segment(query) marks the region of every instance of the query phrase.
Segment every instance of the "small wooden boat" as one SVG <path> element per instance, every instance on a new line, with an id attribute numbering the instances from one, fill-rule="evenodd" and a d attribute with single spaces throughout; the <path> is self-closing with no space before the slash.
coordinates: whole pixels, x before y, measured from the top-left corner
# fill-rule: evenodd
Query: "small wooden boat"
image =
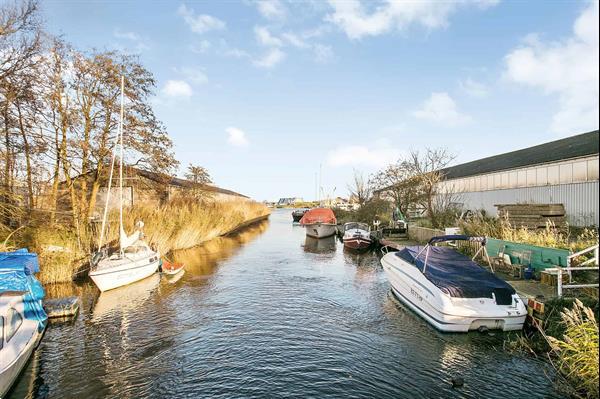
<path id="1" fill-rule="evenodd" d="M 342 240 L 345 248 L 356 251 L 364 251 L 368 249 L 372 245 L 372 241 L 369 227 L 366 223 L 349 222 L 344 225 L 343 236 Z"/>
<path id="2" fill-rule="evenodd" d="M 173 262 L 167 260 L 163 260 L 161 266 L 161 272 L 168 275 L 174 275 L 180 272 L 184 269 L 184 265 L 183 263 L 179 263 Z"/>

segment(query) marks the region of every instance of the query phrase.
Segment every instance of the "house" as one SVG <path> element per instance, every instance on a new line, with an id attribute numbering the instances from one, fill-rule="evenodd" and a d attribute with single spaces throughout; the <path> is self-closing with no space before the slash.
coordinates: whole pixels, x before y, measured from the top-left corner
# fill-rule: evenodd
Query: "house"
<path id="1" fill-rule="evenodd" d="M 277 206 L 288 206 L 303 202 L 303 199 L 298 197 L 291 197 L 287 198 L 280 198 L 277 203 Z"/>
<path id="2" fill-rule="evenodd" d="M 497 215 L 496 204 L 536 203 L 541 204 L 564 204 L 568 221 L 571 225 L 580 226 L 599 225 L 598 205 L 599 201 L 599 130 L 558 140 L 449 167 L 442 170 L 444 180 L 440 184 L 439 191 L 456 193 L 456 202 L 466 210 L 484 210 L 491 215 Z M 375 193 L 384 197 L 386 188 Z"/>

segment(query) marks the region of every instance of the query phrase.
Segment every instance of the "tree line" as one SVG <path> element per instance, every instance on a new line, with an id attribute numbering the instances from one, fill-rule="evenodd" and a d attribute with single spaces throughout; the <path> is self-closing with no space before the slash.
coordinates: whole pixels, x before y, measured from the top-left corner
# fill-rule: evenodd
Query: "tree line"
<path id="1" fill-rule="evenodd" d="M 355 171 L 352 182 L 348 186 L 348 190 L 361 207 L 374 200 L 374 192 L 380 193 L 377 199 L 390 200 L 395 208 L 404 215 L 408 215 L 409 211 L 419 209 L 423 211 L 430 220 L 433 227 L 442 227 L 449 213 L 456 211 L 458 196 L 452 187 L 447 187 L 443 184 L 444 176 L 444 169 L 456 158 L 446 148 L 427 148 L 422 151 L 412 151 L 406 156 L 389 165 L 369 176 L 365 176 L 361 171 Z"/>
<path id="2" fill-rule="evenodd" d="M 151 102 L 157 84 L 152 73 L 142 65 L 137 56 L 122 51 L 89 49 L 77 49 L 63 38 L 50 34 L 44 29 L 37 0 L 5 2 L 0 8 L 0 216 L 3 225 L 14 224 L 16 219 L 29 219 L 34 209 L 45 208 L 51 221 L 55 220 L 60 194 L 65 191 L 69 209 L 75 220 L 84 220 L 93 215 L 97 195 L 109 170 L 116 141 L 120 102 L 120 78 L 124 77 L 125 116 L 123 128 L 127 164 L 165 174 L 171 174 L 179 166 L 173 154 L 173 144 L 164 125 L 155 115 Z M 76 179 L 77 175 L 88 178 Z"/>

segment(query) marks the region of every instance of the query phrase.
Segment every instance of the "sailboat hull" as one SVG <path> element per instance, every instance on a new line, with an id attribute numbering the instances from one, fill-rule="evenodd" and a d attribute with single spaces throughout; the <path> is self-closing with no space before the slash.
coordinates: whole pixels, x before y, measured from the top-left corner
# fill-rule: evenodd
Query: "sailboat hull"
<path id="1" fill-rule="evenodd" d="M 129 259 L 125 258 L 126 262 L 116 262 L 113 260 L 114 265 L 110 265 L 99 268 L 89 273 L 90 277 L 96 285 L 102 291 L 107 291 L 119 287 L 130 284 L 148 277 L 155 273 L 158 269 L 159 265 L 159 258 L 158 254 L 154 253 L 150 256 L 132 261 Z M 106 261 L 111 263 L 111 258 Z"/>

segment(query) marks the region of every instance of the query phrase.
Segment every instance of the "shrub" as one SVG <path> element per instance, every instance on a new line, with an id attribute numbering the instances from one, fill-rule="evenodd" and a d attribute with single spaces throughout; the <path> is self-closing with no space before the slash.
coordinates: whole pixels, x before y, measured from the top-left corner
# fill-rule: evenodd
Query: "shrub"
<path id="1" fill-rule="evenodd" d="M 599 366 L 598 323 L 592 310 L 584 305 L 577 298 L 572 309 L 565 309 L 561 312 L 561 316 L 565 331 L 562 339 L 548 336 L 548 341 L 556 355 L 556 365 L 557 369 L 573 387 L 577 394 L 583 397 L 594 398 L 599 398 Z"/>

